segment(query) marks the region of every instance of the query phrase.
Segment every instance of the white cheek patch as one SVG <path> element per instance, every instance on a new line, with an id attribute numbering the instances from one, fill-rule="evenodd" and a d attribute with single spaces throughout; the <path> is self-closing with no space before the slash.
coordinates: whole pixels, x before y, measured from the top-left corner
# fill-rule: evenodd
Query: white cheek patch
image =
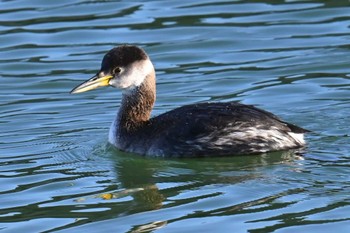
<path id="1" fill-rule="evenodd" d="M 152 63 L 148 58 L 147 60 L 137 61 L 133 63 L 122 69 L 120 73 L 117 77 L 110 80 L 110 85 L 111 85 L 118 88 L 125 89 L 132 89 L 141 85 L 145 78 L 147 76 L 153 72 L 154 72 L 154 68 Z"/>

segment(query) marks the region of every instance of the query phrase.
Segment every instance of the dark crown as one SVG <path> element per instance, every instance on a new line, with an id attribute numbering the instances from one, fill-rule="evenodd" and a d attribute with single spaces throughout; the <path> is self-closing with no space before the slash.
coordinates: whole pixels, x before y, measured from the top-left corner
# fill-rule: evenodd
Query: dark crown
<path id="1" fill-rule="evenodd" d="M 114 67 L 124 67 L 133 63 L 134 62 L 142 60 L 146 60 L 148 57 L 144 50 L 136 46 L 130 45 L 121 45 L 123 46 L 119 46 L 112 49 L 104 56 L 101 67 L 102 70 L 110 69 Z"/>

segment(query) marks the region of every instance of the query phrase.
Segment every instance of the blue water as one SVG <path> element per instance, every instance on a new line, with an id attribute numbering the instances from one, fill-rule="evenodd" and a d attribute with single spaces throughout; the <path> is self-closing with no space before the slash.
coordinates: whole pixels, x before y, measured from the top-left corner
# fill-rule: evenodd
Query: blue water
<path id="1" fill-rule="evenodd" d="M 247 1 L 81 1 L 18 0 L 0 2 L 0 232 L 242 232 L 350 232 L 350 116 L 350 3 L 344 0 L 330 1 L 267 0 Z M 111 88 L 105 88 L 78 95 L 70 95 L 69 91 L 78 84 L 95 74 L 105 53 L 114 46 L 125 43 L 139 45 L 148 52 L 157 70 L 157 100 L 153 116 L 185 104 L 209 101 L 238 101 L 268 110 L 288 121 L 313 131 L 307 138 L 308 146 L 302 155 L 289 151 L 250 156 L 198 159 L 149 159 L 115 150 L 107 142 L 108 130 L 120 103 L 121 93 Z"/>

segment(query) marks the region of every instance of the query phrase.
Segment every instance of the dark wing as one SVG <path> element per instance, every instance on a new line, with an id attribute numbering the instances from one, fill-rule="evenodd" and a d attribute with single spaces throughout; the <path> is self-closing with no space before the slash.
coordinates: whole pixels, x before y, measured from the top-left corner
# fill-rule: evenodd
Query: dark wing
<path id="1" fill-rule="evenodd" d="M 236 128 L 242 131 L 249 128 L 259 128 L 265 130 L 273 128 L 286 133 L 290 132 L 299 133 L 304 133 L 309 131 L 289 123 L 283 121 L 273 114 L 250 105 L 245 105 L 235 102 L 228 102 L 224 103 L 202 103 L 184 106 L 160 115 L 151 119 L 148 132 L 153 132 L 148 136 L 153 139 L 149 141 L 157 142 L 159 147 L 169 149 L 169 153 L 172 151 L 177 151 L 181 154 L 190 154 L 188 153 L 197 154 L 202 152 L 208 154 L 212 148 L 207 142 L 199 143 L 201 138 L 210 137 L 210 140 L 215 141 L 230 133 L 229 129 Z M 160 138 L 152 138 L 152 135 L 160 135 Z M 234 152 L 230 150 L 228 154 Z M 244 146 L 244 143 L 239 144 Z"/>
<path id="2" fill-rule="evenodd" d="M 246 105 L 235 102 L 226 102 L 224 103 L 202 103 L 183 106 L 160 115 L 151 119 L 152 122 L 157 124 L 157 129 L 161 131 L 164 129 L 168 130 L 170 126 L 177 128 L 180 133 L 182 130 L 186 129 L 194 131 L 202 131 L 208 128 L 225 128 L 229 124 L 243 124 L 247 126 L 255 127 L 262 124 L 268 127 L 278 127 L 286 132 L 303 133 L 310 132 L 307 130 L 282 120 L 275 115 L 271 113 L 255 107 L 251 105 Z"/>
<path id="3" fill-rule="evenodd" d="M 257 108 L 251 105 L 245 105 L 237 103 L 235 103 L 241 106 L 240 108 L 246 108 L 248 115 L 252 114 L 253 115 L 257 117 L 257 119 L 260 119 L 266 122 L 268 122 L 272 124 L 271 126 L 275 125 L 276 124 L 283 126 L 287 126 L 285 127 L 283 127 L 285 131 L 296 133 L 305 133 L 310 132 L 310 131 L 290 123 L 284 121 L 280 119 L 280 118 L 273 114 L 264 110 Z"/>

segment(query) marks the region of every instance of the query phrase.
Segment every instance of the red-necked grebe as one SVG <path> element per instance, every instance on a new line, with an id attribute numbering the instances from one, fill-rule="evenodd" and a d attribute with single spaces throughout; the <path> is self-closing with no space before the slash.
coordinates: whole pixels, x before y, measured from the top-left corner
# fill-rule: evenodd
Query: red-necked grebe
<path id="1" fill-rule="evenodd" d="M 80 93 L 103 86 L 111 86 L 122 89 L 122 101 L 116 118 L 111 126 L 108 141 L 122 151 L 131 152 L 143 155 L 157 157 L 190 157 L 213 156 L 235 155 L 250 154 L 299 148 L 305 146 L 304 135 L 307 130 L 281 120 L 273 114 L 249 105 L 244 105 L 236 102 L 214 103 L 201 103 L 183 106 L 152 118 L 150 116 L 156 97 L 155 71 L 152 63 L 145 51 L 139 47 L 128 45 L 123 45 L 112 49 L 104 56 L 100 70 L 95 76 L 73 89 L 70 93 Z"/>

